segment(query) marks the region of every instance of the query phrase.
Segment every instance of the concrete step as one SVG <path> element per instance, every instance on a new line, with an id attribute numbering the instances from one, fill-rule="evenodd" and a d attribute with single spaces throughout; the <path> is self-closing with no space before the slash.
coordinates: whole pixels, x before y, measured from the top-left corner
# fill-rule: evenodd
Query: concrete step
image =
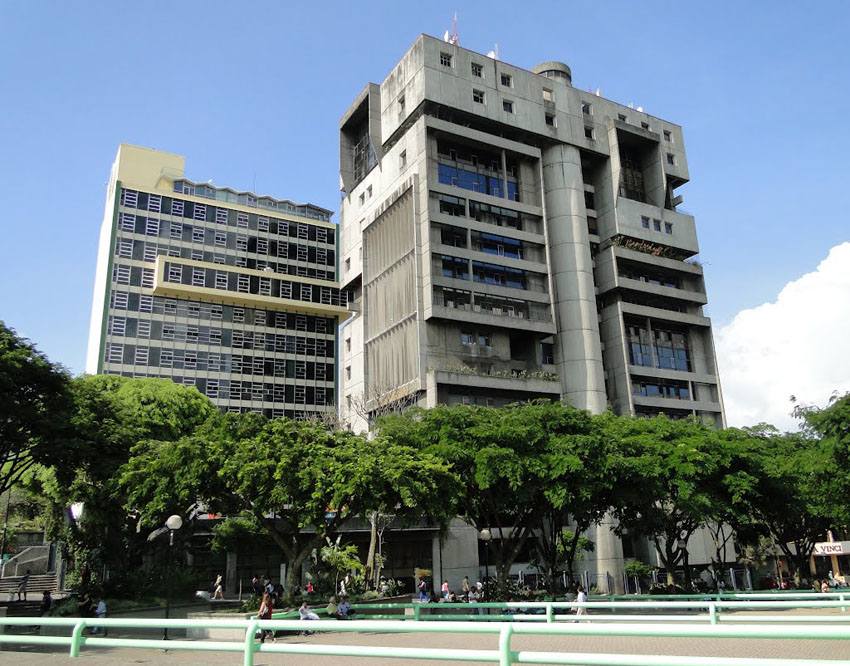
<path id="1" fill-rule="evenodd" d="M 57 580 L 55 572 L 54 573 L 42 574 L 31 575 L 27 587 L 28 596 L 36 592 L 40 596 L 44 590 L 56 591 Z M 13 577 L 5 577 L 0 580 L 0 601 L 6 600 L 9 592 L 16 592 L 23 576 L 17 576 Z"/>

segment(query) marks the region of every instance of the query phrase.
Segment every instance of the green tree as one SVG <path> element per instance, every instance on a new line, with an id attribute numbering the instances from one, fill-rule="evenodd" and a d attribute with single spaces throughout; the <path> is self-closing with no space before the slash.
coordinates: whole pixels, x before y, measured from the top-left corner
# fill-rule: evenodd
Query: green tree
<path id="1" fill-rule="evenodd" d="M 618 495 L 613 504 L 619 531 L 629 530 L 649 538 L 654 544 L 666 569 L 669 583 L 673 583 L 673 570 L 681 562 L 688 577 L 687 549 L 680 549 L 677 542 L 688 539 L 718 513 L 718 505 L 723 503 L 732 474 L 738 467 L 739 448 L 716 431 L 692 421 L 673 421 L 663 416 L 649 419 L 619 417 L 616 426 L 619 437 L 619 467 L 622 477 L 618 486 Z"/>
<path id="2" fill-rule="evenodd" d="M 440 460 L 381 438 L 370 440 L 343 431 L 331 432 L 320 424 L 279 419 L 262 424 L 248 416 L 228 414 L 215 416 L 195 434 L 174 442 L 146 442 L 139 445 L 123 471 L 123 483 L 131 505 L 141 511 L 149 525 L 158 525 L 171 507 L 187 507 L 199 502 L 212 511 L 228 516 L 247 518 L 263 529 L 280 549 L 289 574 L 285 582 L 285 595 L 291 598 L 302 563 L 330 537 L 340 532 L 352 517 L 392 506 L 403 519 L 417 519 L 426 516 L 445 526 L 453 513 L 451 499 L 457 491 L 457 480 Z"/>
<path id="3" fill-rule="evenodd" d="M 534 533 L 552 512 L 570 513 L 579 524 L 578 532 L 604 513 L 608 438 L 600 422 L 588 413 L 563 404 L 541 400 L 498 409 L 461 406 L 441 406 L 428 410 L 410 410 L 404 414 L 386 416 L 379 423 L 381 433 L 393 441 L 414 446 L 446 460 L 465 482 L 458 506 L 465 520 L 478 529 L 490 529 L 498 581 L 506 582 L 510 567 Z M 556 526 L 555 535 L 563 534 Z"/>
<path id="4" fill-rule="evenodd" d="M 341 545 L 341 534 L 333 541 L 326 537 L 326 545 L 321 548 L 320 557 L 323 564 L 329 569 L 333 579 L 333 588 L 334 594 L 339 588 L 339 580 L 347 573 L 353 571 L 363 573 L 364 567 L 358 555 L 358 548 L 351 544 Z"/>
<path id="5" fill-rule="evenodd" d="M 36 464 L 73 465 L 74 449 L 69 446 L 67 424 L 71 411 L 71 402 L 68 389 L 69 377 L 65 370 L 53 363 L 30 342 L 0 321 L 0 495 L 11 488 Z"/>
<path id="6" fill-rule="evenodd" d="M 74 378 L 70 387 L 74 408 L 69 423 L 75 455 L 75 465 L 53 465 L 41 468 L 28 485 L 43 495 L 51 505 L 51 533 L 64 542 L 80 571 L 87 567 L 96 576 L 105 566 L 115 573 L 130 569 L 140 563 L 144 541 L 137 531 L 138 516 L 129 515 L 125 507 L 125 496 L 119 485 L 119 468 L 129 460 L 131 450 L 138 442 L 152 438 L 173 440 L 192 432 L 216 411 L 214 405 L 193 387 L 182 386 L 166 379 L 135 379 L 103 375 Z M 78 524 L 68 519 L 68 507 L 74 503 L 84 503 L 83 518 Z"/>

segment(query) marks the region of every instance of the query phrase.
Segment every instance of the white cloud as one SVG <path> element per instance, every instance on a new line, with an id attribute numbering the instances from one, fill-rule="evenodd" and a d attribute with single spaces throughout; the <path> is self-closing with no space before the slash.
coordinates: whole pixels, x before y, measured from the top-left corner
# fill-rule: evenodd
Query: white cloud
<path id="1" fill-rule="evenodd" d="M 796 430 L 798 424 L 790 415 L 792 405 L 788 399 L 793 395 L 801 402 L 825 405 L 833 391 L 845 392 L 850 390 L 850 241 L 832 248 L 816 270 L 786 284 L 773 302 L 739 312 L 730 323 L 715 332 L 720 375 L 728 424 L 732 426 L 754 425 L 762 421 L 771 423 L 784 430 Z"/>

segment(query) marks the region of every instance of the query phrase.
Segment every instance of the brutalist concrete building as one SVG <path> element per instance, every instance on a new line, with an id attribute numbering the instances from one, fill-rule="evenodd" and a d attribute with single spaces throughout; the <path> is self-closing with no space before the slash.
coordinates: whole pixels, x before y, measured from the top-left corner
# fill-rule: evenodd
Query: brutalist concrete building
<path id="1" fill-rule="evenodd" d="M 617 413 L 694 417 L 722 428 L 724 417 L 710 320 L 702 313 L 706 298 L 694 217 L 682 211 L 678 188 L 690 180 L 681 126 L 573 87 L 568 65 L 548 61 L 529 71 L 423 34 L 381 84 L 367 84 L 340 122 L 341 223 L 341 286 L 351 294 L 354 316 L 340 331 L 340 413 L 357 430 L 389 403 L 501 405 L 538 397 L 564 400 L 598 413 L 610 405 Z M 619 563 L 633 549 L 611 536 L 596 539 L 598 562 Z"/>
<path id="2" fill-rule="evenodd" d="M 162 377 L 196 387 L 224 410 L 261 412 L 270 417 L 313 418 L 336 412 L 336 358 L 338 322 L 348 316 L 345 297 L 337 281 L 337 231 L 330 210 L 191 180 L 184 175 L 185 159 L 178 155 L 122 144 L 112 169 L 101 230 L 86 369 L 89 374 L 119 374 L 132 377 Z"/>

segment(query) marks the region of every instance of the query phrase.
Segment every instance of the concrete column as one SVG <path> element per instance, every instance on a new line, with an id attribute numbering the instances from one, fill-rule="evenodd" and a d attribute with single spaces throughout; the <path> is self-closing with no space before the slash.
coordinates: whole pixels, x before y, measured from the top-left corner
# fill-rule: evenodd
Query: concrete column
<path id="1" fill-rule="evenodd" d="M 596 413 L 604 411 L 607 405 L 593 274 L 589 243 L 580 156 L 577 148 L 563 144 L 558 144 L 545 149 L 542 155 L 543 187 L 552 281 L 552 295 L 559 333 L 556 338 L 557 355 L 555 359 L 560 377 L 562 396 L 577 407 Z"/>
<path id="2" fill-rule="evenodd" d="M 237 553 L 233 552 L 227 552 L 226 557 L 226 564 L 224 576 L 225 588 L 225 594 L 229 596 L 234 596 L 238 595 Z"/>
<path id="3" fill-rule="evenodd" d="M 597 571 L 604 580 L 606 570 L 610 575 L 614 585 L 614 593 L 619 594 L 624 593 L 623 582 L 623 568 L 624 562 L 621 539 L 613 533 L 614 519 L 609 513 L 599 525 L 591 529 L 591 537 L 595 543 L 595 552 L 588 557 L 595 558 Z"/>

